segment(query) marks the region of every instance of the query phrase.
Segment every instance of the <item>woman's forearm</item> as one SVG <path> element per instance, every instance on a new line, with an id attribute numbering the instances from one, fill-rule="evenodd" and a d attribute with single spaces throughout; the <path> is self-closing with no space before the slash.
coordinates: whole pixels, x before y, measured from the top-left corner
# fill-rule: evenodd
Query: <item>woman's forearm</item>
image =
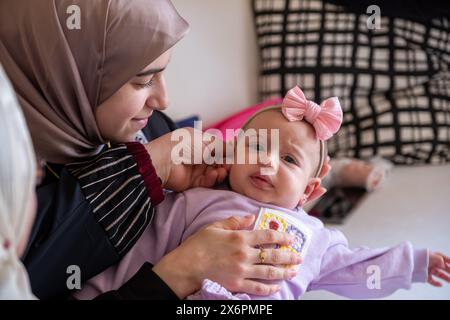
<path id="1" fill-rule="evenodd" d="M 200 284 L 192 275 L 187 272 L 188 269 L 181 266 L 182 262 L 178 261 L 175 258 L 173 254 L 169 253 L 157 264 L 153 268 L 153 272 L 161 278 L 166 284 L 180 299 L 184 299 L 189 295 L 200 289 Z"/>
<path id="2" fill-rule="evenodd" d="M 149 300 L 171 300 L 178 299 L 177 295 L 171 289 L 152 269 L 153 266 L 149 263 L 145 263 L 134 276 L 119 288 L 119 289 L 103 293 L 95 298 L 97 300 L 142 300 L 142 299 Z"/>

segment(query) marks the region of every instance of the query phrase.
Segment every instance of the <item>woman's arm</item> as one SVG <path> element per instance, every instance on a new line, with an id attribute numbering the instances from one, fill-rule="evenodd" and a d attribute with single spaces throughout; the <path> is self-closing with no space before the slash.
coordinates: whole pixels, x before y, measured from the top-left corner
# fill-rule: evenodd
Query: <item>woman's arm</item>
<path id="1" fill-rule="evenodd" d="M 163 280 L 152 270 L 153 266 L 149 263 L 145 263 L 134 276 L 117 290 L 109 291 L 100 295 L 95 298 L 97 300 L 178 300 L 177 296 Z"/>
<path id="2" fill-rule="evenodd" d="M 134 144 L 127 145 L 118 145 L 85 162 L 74 163 L 65 167 L 58 175 L 58 179 L 37 189 L 38 203 L 37 217 L 24 259 L 25 264 L 29 272 L 33 291 L 39 298 L 51 298 L 63 296 L 69 293 L 69 288 L 66 282 L 72 274 L 66 272 L 71 265 L 79 268 L 81 283 L 106 269 L 120 260 L 135 243 L 153 216 L 155 206 L 162 198 L 162 190 L 158 179 L 150 163 L 139 158 L 149 157 L 144 147 Z"/>
<path id="3" fill-rule="evenodd" d="M 70 294 L 66 282 L 70 275 L 66 272 L 69 266 L 75 265 L 80 268 L 81 283 L 106 269 L 120 260 L 120 255 L 102 224 L 99 217 L 100 211 L 95 212 L 91 202 L 95 197 L 86 198 L 86 188 L 76 176 L 81 174 L 72 174 L 67 167 L 57 168 L 50 166 L 45 183 L 37 188 L 38 204 L 37 215 L 26 251 L 23 259 L 29 272 L 34 293 L 41 298 L 62 298 Z M 174 123 L 166 116 L 156 110 L 150 119 L 148 126 L 143 130 L 149 141 L 175 129 Z M 122 172 L 118 170 L 121 166 L 112 166 L 82 179 L 99 180 L 100 190 L 104 189 L 108 186 L 100 175 L 104 174 L 108 175 L 119 173 L 116 177 L 120 183 L 141 172 L 135 168 L 129 169 Z M 122 150 L 118 153 L 100 154 L 98 159 L 87 161 L 84 166 L 99 167 L 99 163 L 115 162 L 125 154 L 132 155 L 128 150 Z M 139 201 L 130 207 L 127 213 L 128 222 L 133 221 L 140 211 Z M 132 156 L 121 162 L 122 166 L 127 163 L 129 167 L 137 163 Z M 173 292 L 159 291 L 160 286 L 156 284 L 154 291 L 156 295 L 164 296 Z M 112 218 L 121 216 L 125 211 L 115 211 L 108 214 Z M 121 238 L 128 228 L 123 227 L 116 235 Z M 145 191 L 140 199 L 141 203 L 149 198 Z M 78 164 L 78 169 L 72 166 L 72 170 L 82 169 L 83 164 Z M 143 175 L 138 181 L 144 185 Z M 148 283 L 150 289 L 154 284 Z M 141 153 L 141 157 L 146 155 Z"/>

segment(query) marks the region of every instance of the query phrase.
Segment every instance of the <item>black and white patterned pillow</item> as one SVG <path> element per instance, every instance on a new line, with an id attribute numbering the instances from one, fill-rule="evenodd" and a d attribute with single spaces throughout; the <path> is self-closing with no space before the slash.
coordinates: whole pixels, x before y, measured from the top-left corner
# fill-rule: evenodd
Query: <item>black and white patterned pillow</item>
<path id="1" fill-rule="evenodd" d="M 381 29 L 370 30 L 367 26 L 368 15 L 351 12 L 345 7 L 317 0 L 253 0 L 254 19 L 261 56 L 260 91 L 261 99 L 283 96 L 292 86 L 299 85 L 307 97 L 319 103 L 324 99 L 333 96 L 338 96 L 344 109 L 344 122 L 341 130 L 328 144 L 330 155 L 366 158 L 377 155 L 390 159 L 396 164 L 443 163 L 450 161 L 450 20 L 444 17 L 431 19 L 426 22 L 384 15 L 381 7 Z"/>

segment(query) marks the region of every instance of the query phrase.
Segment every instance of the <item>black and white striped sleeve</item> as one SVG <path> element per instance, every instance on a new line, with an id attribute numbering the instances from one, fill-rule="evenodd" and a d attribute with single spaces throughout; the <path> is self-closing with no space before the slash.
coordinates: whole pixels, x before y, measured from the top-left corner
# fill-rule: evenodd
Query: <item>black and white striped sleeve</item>
<path id="1" fill-rule="evenodd" d="M 143 145 L 137 142 L 115 145 L 95 157 L 83 162 L 74 162 L 67 165 L 69 171 L 79 182 L 87 201 L 91 204 L 94 216 L 106 232 L 110 241 L 120 256 L 124 256 L 133 246 L 152 219 L 154 214 L 155 208 L 164 198 L 161 182 L 157 175 L 147 151 Z"/>

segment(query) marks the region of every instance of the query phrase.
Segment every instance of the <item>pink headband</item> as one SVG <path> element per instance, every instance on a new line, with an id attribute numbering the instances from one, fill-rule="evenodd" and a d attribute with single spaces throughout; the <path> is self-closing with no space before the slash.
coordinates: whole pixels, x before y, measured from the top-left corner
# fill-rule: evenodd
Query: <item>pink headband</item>
<path id="1" fill-rule="evenodd" d="M 282 103 L 281 109 L 284 116 L 290 121 L 300 121 L 304 119 L 314 127 L 318 140 L 325 141 L 331 138 L 339 129 L 342 123 L 343 115 L 341 106 L 337 97 L 328 98 L 319 105 L 312 101 L 306 99 L 305 95 L 300 88 L 297 86 L 290 90 L 289 90 Z"/>

